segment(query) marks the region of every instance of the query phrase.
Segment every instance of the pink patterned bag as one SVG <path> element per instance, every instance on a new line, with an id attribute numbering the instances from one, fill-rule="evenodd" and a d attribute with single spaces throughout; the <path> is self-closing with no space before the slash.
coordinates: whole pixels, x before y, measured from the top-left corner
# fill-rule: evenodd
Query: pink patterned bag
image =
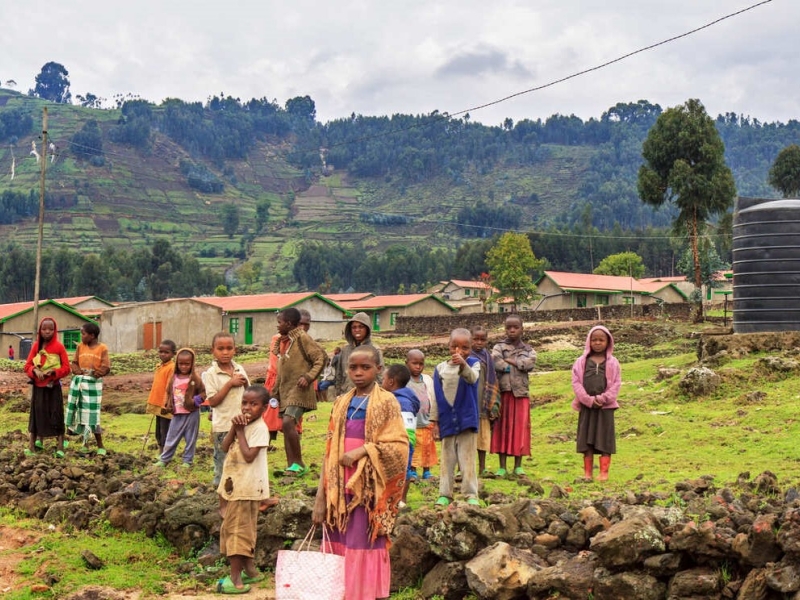
<path id="1" fill-rule="evenodd" d="M 344 557 L 331 553 L 331 544 L 327 534 L 327 527 L 323 526 L 322 535 L 321 551 L 313 551 L 309 550 L 315 531 L 315 526 L 312 527 L 297 550 L 279 550 L 275 572 L 276 600 L 345 600 L 345 590 Z"/>

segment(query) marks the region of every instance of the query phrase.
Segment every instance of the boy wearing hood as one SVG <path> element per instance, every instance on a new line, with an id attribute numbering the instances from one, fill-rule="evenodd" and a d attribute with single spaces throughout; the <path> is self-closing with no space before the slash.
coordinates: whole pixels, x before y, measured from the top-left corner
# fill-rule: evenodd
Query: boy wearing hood
<path id="1" fill-rule="evenodd" d="M 375 347 L 378 352 L 379 364 L 378 383 L 381 384 L 384 364 L 381 351 L 374 345 L 371 339 L 371 324 L 369 316 L 363 312 L 358 312 L 346 323 L 344 336 L 348 344 L 342 349 L 336 369 L 334 384 L 336 396 L 342 395 L 354 387 L 347 374 L 347 367 L 350 355 L 358 346 L 367 345 Z"/>
<path id="2" fill-rule="evenodd" d="M 600 452 L 600 481 L 607 480 L 612 454 L 616 452 L 614 413 L 619 406 L 617 399 L 621 384 L 621 369 L 618 361 L 613 355 L 614 342 L 610 331 L 602 326 L 595 326 L 589 332 L 586 339 L 584 354 L 574 362 L 572 373 L 572 384 L 575 395 L 571 407 L 579 412 L 576 450 L 584 455 L 584 477 L 590 481 L 593 477 L 593 455 Z"/>

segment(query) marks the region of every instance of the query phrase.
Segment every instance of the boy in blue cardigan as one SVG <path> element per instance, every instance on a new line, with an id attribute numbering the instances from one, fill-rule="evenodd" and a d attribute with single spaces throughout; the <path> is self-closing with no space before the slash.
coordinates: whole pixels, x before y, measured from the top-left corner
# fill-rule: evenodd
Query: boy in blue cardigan
<path id="1" fill-rule="evenodd" d="M 435 504 L 440 507 L 447 507 L 452 500 L 456 465 L 460 468 L 462 477 L 461 490 L 470 505 L 479 505 L 476 466 L 479 417 L 477 390 L 480 371 L 480 361 L 471 354 L 471 332 L 460 327 L 451 332 L 449 346 L 452 358 L 437 365 L 433 377 L 437 412 L 435 420 L 431 415 L 431 420 L 436 421 L 441 442 L 439 497 Z"/>

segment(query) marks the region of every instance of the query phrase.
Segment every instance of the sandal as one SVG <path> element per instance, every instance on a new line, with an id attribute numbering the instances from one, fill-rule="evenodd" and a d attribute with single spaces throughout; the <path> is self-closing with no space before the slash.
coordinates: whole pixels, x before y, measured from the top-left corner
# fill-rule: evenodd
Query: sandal
<path id="1" fill-rule="evenodd" d="M 265 579 L 265 575 L 259 571 L 256 576 L 250 577 L 246 572 L 242 572 L 241 577 L 242 582 L 246 585 L 259 582 Z"/>
<path id="2" fill-rule="evenodd" d="M 65 454 L 63 450 L 57 450 L 55 453 L 55 457 L 61 459 L 65 458 Z"/>
<path id="3" fill-rule="evenodd" d="M 474 506 L 481 506 L 481 503 L 479 499 L 474 497 L 469 497 L 471 498 L 468 498 L 466 503 L 469 505 Z"/>
<path id="4" fill-rule="evenodd" d="M 301 466 L 297 463 L 294 463 L 290 466 L 285 469 L 284 473 L 288 475 L 292 475 L 298 477 L 302 477 L 308 472 L 309 468 Z"/>
<path id="5" fill-rule="evenodd" d="M 35 448 L 41 450 L 45 449 L 44 448 L 44 445 L 42 440 L 36 440 L 34 444 Z"/>
<path id="6" fill-rule="evenodd" d="M 96 452 L 97 455 L 99 456 L 103 456 L 107 455 L 107 450 L 104 448 L 98 448 Z"/>
<path id="7" fill-rule="evenodd" d="M 35 452 L 30 450 L 31 449 L 26 448 L 24 451 L 24 455 L 27 457 L 33 457 L 37 454 Z"/>
<path id="8" fill-rule="evenodd" d="M 526 475 L 526 473 L 523 469 L 522 467 L 516 467 L 513 472 L 516 476 Z"/>
<path id="9" fill-rule="evenodd" d="M 250 585 L 244 584 L 242 588 L 238 588 L 234 585 L 229 576 L 218 580 L 215 592 L 223 594 L 243 594 L 250 591 Z"/>
<path id="10" fill-rule="evenodd" d="M 507 472 L 506 469 L 502 468 L 500 468 L 495 472 L 495 476 L 499 477 L 503 477 L 507 476 Z"/>
<path id="11" fill-rule="evenodd" d="M 450 505 L 451 501 L 448 497 L 442 496 L 440 496 L 435 503 L 436 508 L 437 507 L 446 507 Z"/>

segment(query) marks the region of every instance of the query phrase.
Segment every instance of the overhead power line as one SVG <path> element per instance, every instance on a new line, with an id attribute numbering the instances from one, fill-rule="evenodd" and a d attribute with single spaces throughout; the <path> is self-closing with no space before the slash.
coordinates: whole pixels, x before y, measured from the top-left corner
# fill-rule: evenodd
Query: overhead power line
<path id="1" fill-rule="evenodd" d="M 722 22 L 772 2 L 772 0 L 762 0 L 762 1 L 737 11 L 725 15 L 705 24 L 688 31 L 648 45 L 597 65 L 551 81 L 492 101 L 455 112 L 445 112 L 431 117 L 427 123 L 417 123 L 380 133 L 341 142 L 327 146 L 329 149 L 353 143 L 358 143 L 428 126 L 435 123 L 452 117 L 474 112 L 503 103 L 518 97 L 545 89 L 592 72 L 597 71 L 641 53 L 654 49 L 689 36 L 714 26 Z"/>

